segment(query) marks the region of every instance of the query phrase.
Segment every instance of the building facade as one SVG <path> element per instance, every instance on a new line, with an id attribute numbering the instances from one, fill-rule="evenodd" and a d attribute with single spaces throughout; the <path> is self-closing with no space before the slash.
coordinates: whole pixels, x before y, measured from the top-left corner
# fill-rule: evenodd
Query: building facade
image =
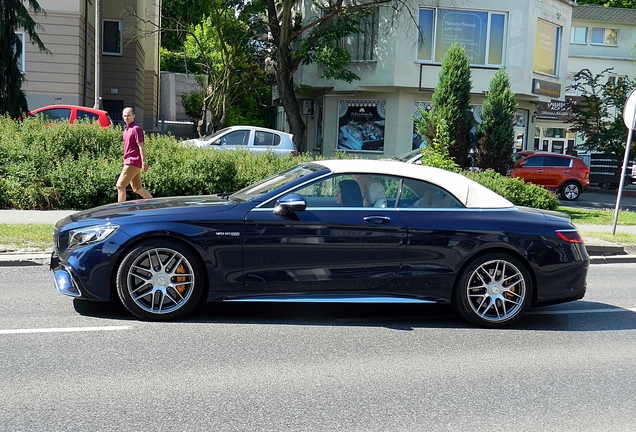
<path id="1" fill-rule="evenodd" d="M 135 109 L 138 121 L 147 129 L 154 129 L 159 113 L 159 60 L 160 34 L 156 31 L 160 21 L 161 2 L 154 0 L 124 0 L 117 2 L 101 1 L 100 46 L 97 50 L 100 62 L 96 62 L 95 40 L 96 0 L 39 0 L 39 4 L 47 14 L 34 17 L 40 27 L 37 32 L 50 54 L 40 53 L 26 35 L 22 34 L 24 50 L 20 61 L 26 79 L 23 86 L 30 109 L 61 103 L 94 107 L 96 92 L 99 99 L 99 107 L 108 111 L 113 120 L 119 121 L 124 107 L 131 106 Z M 101 74 L 96 74 L 96 66 L 100 68 Z"/>
<path id="2" fill-rule="evenodd" d="M 599 6 L 585 7 L 566 0 L 474 0 L 470 2 L 440 0 L 417 2 L 413 12 L 417 22 L 409 17 L 396 18 L 391 7 L 381 7 L 370 22 L 364 34 L 352 36 L 343 41 L 352 56 L 351 68 L 361 79 L 350 83 L 320 78 L 320 68 L 315 64 L 301 66 L 296 76 L 297 84 L 313 89 L 310 93 L 298 94 L 307 124 L 307 150 L 328 157 L 340 150 L 371 158 L 399 155 L 419 146 L 420 142 L 413 128 L 413 117 L 421 106 L 427 108 L 438 79 L 444 54 L 455 40 L 464 45 L 471 65 L 472 81 L 471 101 L 476 124 L 480 121 L 479 112 L 494 73 L 505 66 L 519 105 L 515 122 L 516 147 L 520 150 L 537 148 L 563 153 L 574 147 L 577 142 L 557 114 L 567 95 L 568 76 L 584 67 L 596 69 L 621 61 L 615 73 L 634 76 L 633 57 L 626 56 L 633 46 L 636 21 L 626 22 L 633 16 L 628 13 L 616 15 L 617 24 L 606 25 L 607 15 L 598 12 Z M 303 3 L 303 16 L 316 16 L 309 1 Z M 589 27 L 588 38 L 584 44 L 580 42 L 580 27 Z M 607 35 L 601 33 L 600 29 L 607 29 Z M 617 43 L 611 45 L 613 34 Z"/>

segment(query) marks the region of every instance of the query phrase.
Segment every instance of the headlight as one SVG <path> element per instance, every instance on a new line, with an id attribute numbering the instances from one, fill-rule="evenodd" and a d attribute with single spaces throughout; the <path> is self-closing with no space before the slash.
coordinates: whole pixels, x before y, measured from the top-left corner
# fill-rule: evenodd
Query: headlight
<path id="1" fill-rule="evenodd" d="M 69 231 L 69 247 L 80 246 L 96 243 L 103 241 L 109 237 L 119 229 L 119 225 L 111 224 L 105 225 L 96 225 L 77 229 Z"/>

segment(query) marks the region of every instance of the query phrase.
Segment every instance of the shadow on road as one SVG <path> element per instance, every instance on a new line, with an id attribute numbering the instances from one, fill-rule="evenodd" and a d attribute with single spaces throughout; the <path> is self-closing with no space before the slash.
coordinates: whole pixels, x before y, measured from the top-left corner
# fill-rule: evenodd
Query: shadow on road
<path id="1" fill-rule="evenodd" d="M 276 325 L 321 326 L 354 326 L 379 327 L 404 331 L 409 331 L 419 328 L 472 328 L 479 329 L 462 319 L 450 305 L 425 304 L 316 304 L 294 303 L 221 303 L 201 304 L 184 318 L 173 322 L 181 324 L 188 323 Z M 505 331 L 521 330 L 574 332 L 595 331 L 630 330 L 636 329 L 636 312 L 601 303 L 579 301 L 571 303 L 541 308 L 531 308 L 520 322 Z M 76 299 L 73 303 L 76 311 L 82 315 L 100 318 L 130 321 L 139 320 L 132 315 L 119 303 L 91 302 Z"/>

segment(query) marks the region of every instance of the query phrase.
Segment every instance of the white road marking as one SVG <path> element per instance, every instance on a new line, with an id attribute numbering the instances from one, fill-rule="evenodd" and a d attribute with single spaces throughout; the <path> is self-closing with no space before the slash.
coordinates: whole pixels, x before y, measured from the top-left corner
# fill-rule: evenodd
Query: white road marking
<path id="1" fill-rule="evenodd" d="M 104 326 L 102 327 L 80 327 L 58 328 L 23 329 L 0 330 L 0 335 L 9 334 L 21 334 L 44 333 L 55 333 L 78 332 L 112 331 L 128 330 L 131 327 L 127 326 Z"/>

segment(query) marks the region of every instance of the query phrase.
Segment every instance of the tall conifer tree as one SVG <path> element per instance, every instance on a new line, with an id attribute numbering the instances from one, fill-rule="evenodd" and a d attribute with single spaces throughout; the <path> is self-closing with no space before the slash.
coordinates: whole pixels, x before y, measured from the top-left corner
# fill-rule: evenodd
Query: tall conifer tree
<path id="1" fill-rule="evenodd" d="M 447 51 L 442 62 L 442 69 L 439 76 L 439 81 L 432 94 L 431 109 L 422 113 L 421 119 L 416 122 L 417 132 L 430 143 L 437 141 L 438 124 L 441 118 L 446 122 L 449 134 L 448 139 L 448 153 L 455 163 L 461 167 L 465 168 L 469 165 L 467 156 L 471 147 L 473 119 L 470 105 L 472 84 L 470 68 L 464 47 L 454 43 Z"/>
<path id="2" fill-rule="evenodd" d="M 514 130 L 513 125 L 515 112 L 518 106 L 515 96 L 510 87 L 510 79 L 504 68 L 498 70 L 490 82 L 488 93 L 481 110 L 481 123 L 478 128 L 478 151 L 476 155 L 477 165 L 482 169 L 490 168 L 502 175 L 506 175 L 510 166 L 514 142 Z"/>
<path id="3" fill-rule="evenodd" d="M 17 117 L 28 111 L 26 97 L 21 87 L 24 77 L 18 65 L 18 61 L 22 52 L 22 42 L 16 33 L 17 29 L 23 29 L 33 44 L 38 46 L 40 52 L 48 52 L 35 30 L 39 27 L 29 13 L 29 8 L 35 15 L 46 12 L 39 5 L 37 0 L 0 0 L 0 115 L 7 114 L 12 117 Z"/>

